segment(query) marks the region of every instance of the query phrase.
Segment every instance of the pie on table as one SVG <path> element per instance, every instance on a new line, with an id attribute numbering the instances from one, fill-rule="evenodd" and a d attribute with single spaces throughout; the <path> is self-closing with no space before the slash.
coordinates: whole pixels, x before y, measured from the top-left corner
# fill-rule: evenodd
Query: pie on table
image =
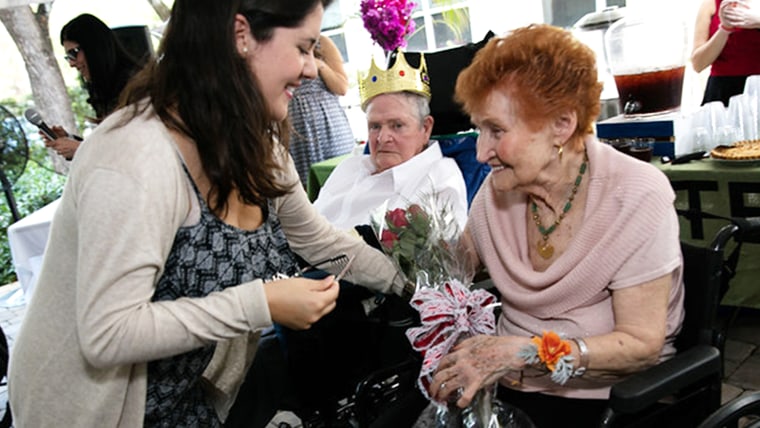
<path id="1" fill-rule="evenodd" d="M 740 141 L 731 146 L 725 146 L 723 145 L 715 147 L 710 154 L 712 158 L 728 160 L 760 160 L 760 139 L 756 140 L 752 140 Z"/>

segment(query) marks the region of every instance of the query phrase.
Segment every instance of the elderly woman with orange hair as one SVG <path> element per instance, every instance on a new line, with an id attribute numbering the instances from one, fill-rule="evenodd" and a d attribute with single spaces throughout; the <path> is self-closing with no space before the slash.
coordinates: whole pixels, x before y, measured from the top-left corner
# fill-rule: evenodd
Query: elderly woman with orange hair
<path id="1" fill-rule="evenodd" d="M 455 399 L 460 408 L 469 404 L 478 389 L 499 382 L 499 397 L 525 411 L 538 426 L 560 426 L 571 418 L 575 427 L 597 424 L 612 382 L 669 358 L 675 351 L 673 343 L 683 317 L 683 285 L 678 220 L 673 206 L 674 194 L 666 177 L 655 167 L 621 153 L 598 141 L 593 134 L 593 123 L 599 112 L 601 85 L 598 81 L 594 53 L 567 31 L 547 25 L 531 25 L 490 41 L 458 78 L 455 95 L 480 131 L 477 151 L 478 161 L 489 164 L 493 170 L 474 200 L 461 243 L 462 249 L 476 268 L 486 268 L 501 296 L 501 312 L 495 336 L 475 336 L 458 344 L 440 363 L 430 388 L 431 396 L 440 401 Z M 539 349 L 541 338 L 562 338 L 563 359 L 549 361 Z M 566 376 L 557 376 L 562 368 Z"/>

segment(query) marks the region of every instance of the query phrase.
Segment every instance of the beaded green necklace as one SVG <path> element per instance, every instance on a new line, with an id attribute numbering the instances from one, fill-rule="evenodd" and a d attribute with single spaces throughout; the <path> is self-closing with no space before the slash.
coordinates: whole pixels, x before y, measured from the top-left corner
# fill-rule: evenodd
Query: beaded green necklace
<path id="1" fill-rule="evenodd" d="M 554 247 L 548 243 L 549 236 L 557 228 L 572 206 L 572 203 L 576 195 L 587 167 L 588 159 L 584 152 L 584 160 L 580 167 L 578 175 L 575 180 L 573 187 L 567 201 L 558 217 L 550 227 L 545 228 L 541 223 L 537 205 L 533 199 L 531 202 L 531 208 L 532 218 L 535 223 L 542 238 L 537 242 L 536 247 L 539 255 L 544 259 L 550 259 L 553 255 L 554 251 Z"/>

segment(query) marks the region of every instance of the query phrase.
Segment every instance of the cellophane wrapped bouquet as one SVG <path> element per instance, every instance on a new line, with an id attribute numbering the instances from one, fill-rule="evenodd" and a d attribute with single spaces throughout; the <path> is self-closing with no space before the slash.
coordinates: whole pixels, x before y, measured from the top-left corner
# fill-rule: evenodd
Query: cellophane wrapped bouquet
<path id="1" fill-rule="evenodd" d="M 406 334 L 414 349 L 422 354 L 423 360 L 418 382 L 419 390 L 430 400 L 428 389 L 440 360 L 460 341 L 479 334 L 495 335 L 495 316 L 493 310 L 498 304 L 496 297 L 485 289 L 471 289 L 473 273 L 464 259 L 455 254 L 460 233 L 453 211 L 445 201 L 441 201 L 435 193 L 423 198 L 422 202 L 409 204 L 406 208 L 384 209 L 375 215 L 372 222 L 383 250 L 391 259 L 408 284 L 414 284 L 415 290 L 409 304 L 420 313 L 421 326 L 408 329 Z M 436 407 L 425 412 L 430 418 L 419 421 L 417 426 L 448 427 L 522 427 L 514 410 L 495 399 L 495 386 L 482 389 L 466 409 L 458 409 L 454 403 L 435 403 Z"/>

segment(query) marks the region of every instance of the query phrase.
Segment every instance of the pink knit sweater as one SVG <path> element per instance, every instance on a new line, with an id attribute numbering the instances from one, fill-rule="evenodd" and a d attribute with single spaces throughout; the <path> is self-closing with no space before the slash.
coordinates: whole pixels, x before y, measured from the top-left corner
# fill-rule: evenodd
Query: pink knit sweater
<path id="1" fill-rule="evenodd" d="M 665 175 L 653 166 L 622 154 L 590 137 L 586 142 L 589 165 L 589 186 L 583 222 L 566 251 L 544 272 L 534 270 L 530 261 L 526 227 L 527 196 L 520 192 L 497 193 L 488 178 L 473 202 L 467 227 L 472 236 L 476 251 L 502 295 L 502 315 L 499 320 L 498 335 L 539 336 L 543 330 L 552 330 L 568 337 L 586 337 L 608 333 L 614 328 L 611 291 L 644 283 L 670 273 L 673 278 L 668 311 L 666 344 L 661 353 L 661 360 L 670 357 L 675 351 L 672 343 L 683 319 L 683 288 L 678 219 L 673 206 L 674 194 Z M 581 378 L 574 378 L 562 388 L 545 377 L 523 379 L 524 390 L 538 390 L 557 395 L 584 398 L 607 398 L 609 386 Z"/>

